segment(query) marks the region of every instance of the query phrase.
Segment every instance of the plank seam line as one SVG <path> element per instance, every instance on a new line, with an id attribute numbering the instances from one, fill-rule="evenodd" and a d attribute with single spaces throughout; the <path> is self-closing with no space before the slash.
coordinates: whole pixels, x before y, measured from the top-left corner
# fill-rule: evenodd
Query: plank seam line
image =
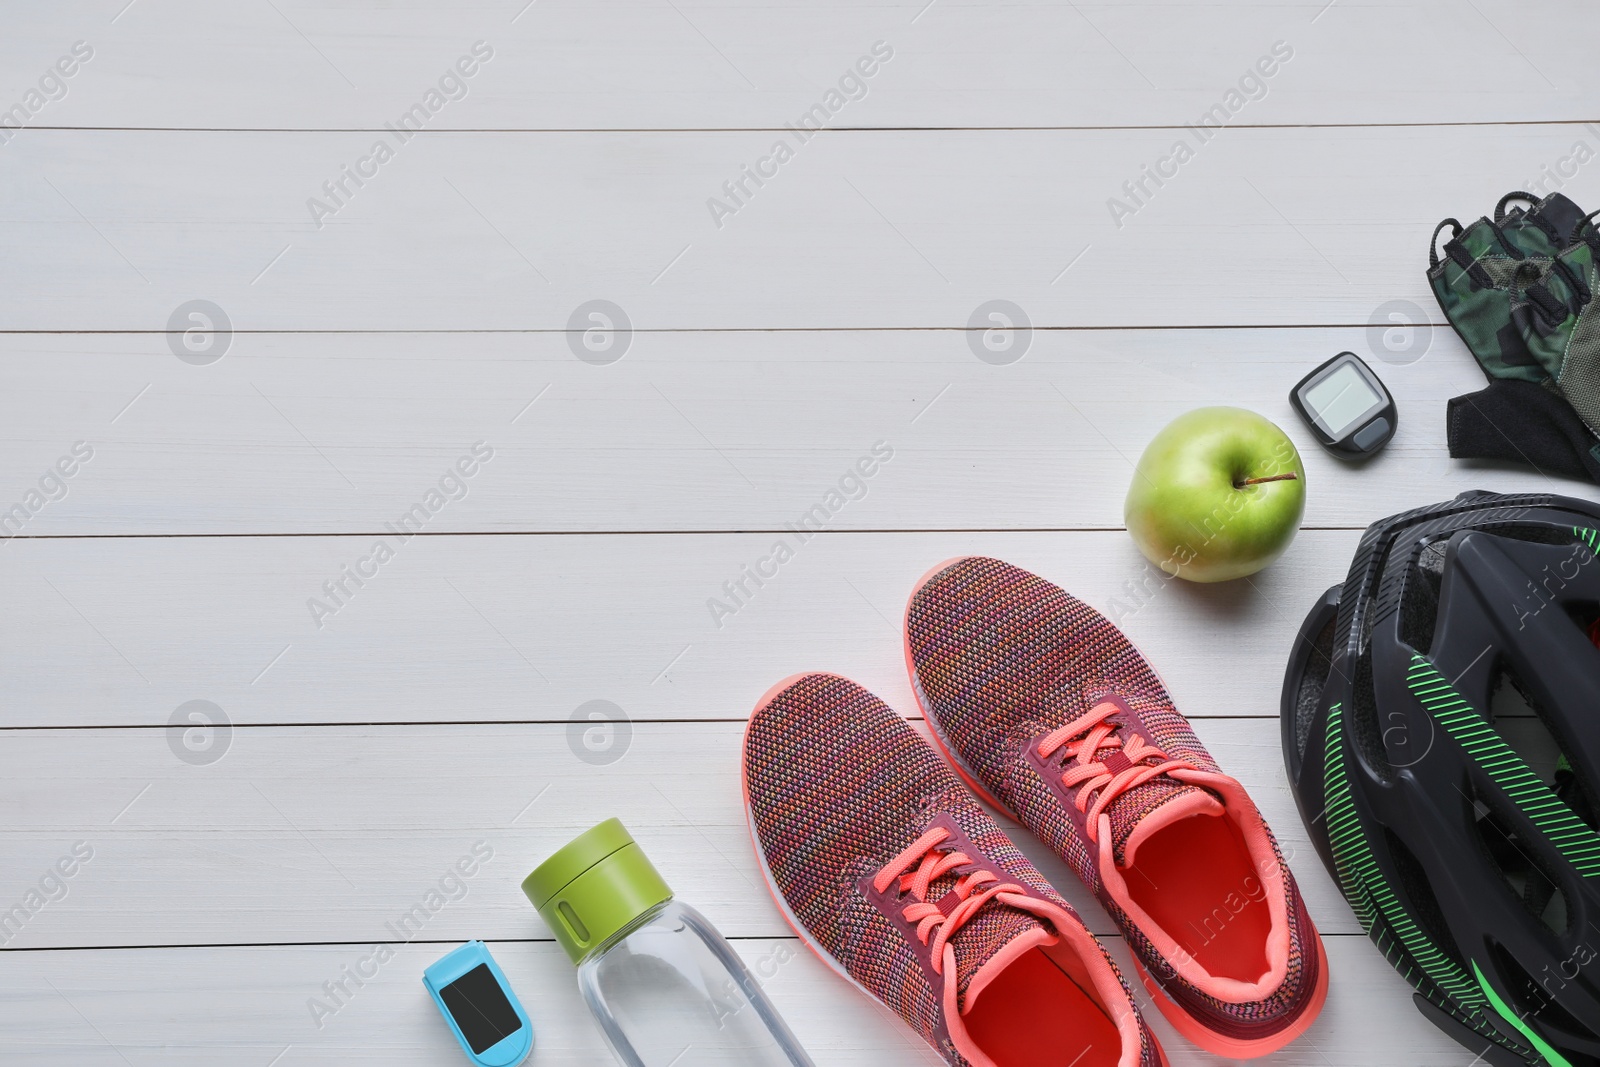
<path id="1" fill-rule="evenodd" d="M 417 939 L 409 941 L 398 941 L 378 939 L 342 941 L 314 941 L 113 945 L 32 946 L 0 948 L 0 954 L 93 951 L 174 951 L 204 949 L 261 948 L 277 949 L 307 947 L 344 947 L 386 944 L 400 946 L 418 944 L 460 944 L 461 938 Z M 731 942 L 799 941 L 794 934 L 769 935 L 723 935 Z M 557 944 L 553 938 L 486 938 L 486 944 Z M 1363 932 L 1323 932 L 1322 938 L 1367 938 Z M 1118 933 L 1097 934 L 1098 939 L 1121 941 L 1123 937 Z"/>
<path id="2" fill-rule="evenodd" d="M 1230 123 L 1224 128 L 1242 130 L 1475 128 L 1586 125 L 1600 120 L 1593 118 L 1558 119 L 1454 120 L 1387 122 Z M 605 135 L 623 133 L 653 134 L 786 133 L 785 127 L 744 126 L 736 127 L 494 127 L 424 128 L 413 133 L 426 136 L 501 134 L 560 134 Z M 1163 124 L 1035 125 L 934 126 L 926 125 L 890 126 L 827 126 L 817 133 L 1063 132 L 1179 131 L 1190 128 L 1182 123 Z M 313 128 L 277 127 L 63 126 L 39 124 L 20 128 L 17 132 L 128 132 L 342 134 L 347 133 L 386 133 L 384 128 L 354 127 L 331 127 Z"/>
<path id="3" fill-rule="evenodd" d="M 345 728 L 524 726 L 533 725 L 564 726 L 572 723 L 570 717 L 547 719 L 428 720 L 328 721 L 230 722 L 232 729 L 286 729 L 295 728 L 318 729 Z M 171 724 L 163 723 L 111 723 L 28 725 L 0 725 L 0 732 L 96 730 L 169 730 Z M 747 716 L 674 718 L 637 718 L 628 720 L 635 726 L 661 725 L 672 726 L 695 724 L 744 724 L 749 720 Z M 1196 713 L 1185 716 L 1192 721 L 1238 720 L 1255 722 L 1278 719 L 1276 712 L 1258 715 Z M 924 722 L 923 716 L 901 716 L 908 723 Z M 1529 716 L 1501 716 L 1505 718 L 1533 718 Z"/>
<path id="4" fill-rule="evenodd" d="M 1032 325 L 1034 332 L 1147 332 L 1341 329 L 1367 329 L 1371 324 L 1364 321 L 1278 324 L 1234 324 Z M 877 333 L 971 332 L 971 326 L 943 326 L 730 327 L 632 327 L 632 334 Z M 332 336 L 363 335 L 515 335 L 542 334 L 563 335 L 571 331 L 564 328 L 462 328 L 316 329 L 234 329 L 233 335 L 327 335 Z M 14 329 L 0 329 L 0 336 L 164 336 L 170 331 L 154 329 Z M 1407 324 L 1412 328 L 1431 327 L 1446 328 L 1449 322 L 1430 322 Z"/>
<path id="5" fill-rule="evenodd" d="M 704 529 L 678 530 L 572 530 L 419 531 L 411 536 L 434 537 L 642 537 L 782 535 L 790 531 L 779 529 L 747 528 L 728 530 Z M 291 538 L 355 538 L 391 536 L 382 531 L 319 532 L 288 532 L 28 534 L 16 534 L 0 538 L 0 543 L 10 540 L 37 541 L 70 540 Z M 814 535 L 848 536 L 856 535 L 1015 534 L 1059 533 L 1106 533 L 1127 532 L 1122 526 L 1080 526 L 1074 527 L 953 528 L 871 528 L 855 530 L 818 530 Z M 1300 532 L 1353 532 L 1366 530 L 1366 526 L 1302 525 Z"/>

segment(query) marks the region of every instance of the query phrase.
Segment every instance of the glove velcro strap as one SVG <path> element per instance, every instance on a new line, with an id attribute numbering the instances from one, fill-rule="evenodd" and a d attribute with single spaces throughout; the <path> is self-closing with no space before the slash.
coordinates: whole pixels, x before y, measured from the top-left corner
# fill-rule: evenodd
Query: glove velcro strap
<path id="1" fill-rule="evenodd" d="M 1537 309 L 1547 326 L 1553 329 L 1568 317 L 1567 305 L 1555 297 L 1542 282 L 1529 286 L 1524 291 L 1525 298 Z"/>
<path id="2" fill-rule="evenodd" d="M 1463 230 L 1462 225 L 1455 218 L 1446 218 L 1437 226 L 1430 240 L 1429 254 L 1430 258 L 1430 269 L 1437 269 L 1440 263 L 1437 248 L 1437 239 L 1439 235 L 1447 226 L 1452 228 L 1452 239 L 1459 237 Z"/>
<path id="3" fill-rule="evenodd" d="M 1453 238 L 1444 245 L 1445 254 L 1464 272 L 1475 287 L 1487 289 L 1494 288 L 1494 283 L 1482 266 L 1476 261 L 1458 239 Z"/>
<path id="4" fill-rule="evenodd" d="M 1554 270 L 1560 274 L 1572 296 L 1567 305 L 1571 313 L 1577 314 L 1591 301 L 1592 293 L 1582 276 L 1580 271 L 1576 269 L 1565 259 L 1558 255 L 1553 262 Z"/>

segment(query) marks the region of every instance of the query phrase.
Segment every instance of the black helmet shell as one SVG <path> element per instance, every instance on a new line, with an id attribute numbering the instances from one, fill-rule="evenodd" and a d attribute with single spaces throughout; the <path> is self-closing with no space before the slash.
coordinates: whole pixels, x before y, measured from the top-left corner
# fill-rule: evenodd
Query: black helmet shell
<path id="1" fill-rule="evenodd" d="M 1281 728 L 1286 766 L 1301 814 L 1319 853 L 1370 937 L 1417 990 L 1414 1000 L 1428 1018 L 1490 1065 L 1600 1066 L 1600 848 L 1594 788 L 1600 781 L 1600 568 L 1600 504 L 1554 496 L 1474 493 L 1377 522 L 1363 535 L 1346 581 L 1319 599 L 1296 637 L 1282 693 Z"/>

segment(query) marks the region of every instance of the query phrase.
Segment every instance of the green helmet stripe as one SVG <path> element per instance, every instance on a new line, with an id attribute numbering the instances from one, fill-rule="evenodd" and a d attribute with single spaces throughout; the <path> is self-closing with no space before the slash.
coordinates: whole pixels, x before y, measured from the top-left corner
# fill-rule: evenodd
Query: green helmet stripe
<path id="1" fill-rule="evenodd" d="M 1325 803 L 1331 844 L 1342 888 L 1369 936 L 1373 936 L 1374 920 L 1379 912 L 1431 983 L 1460 1010 L 1478 1013 L 1485 1003 L 1479 989 L 1467 973 L 1429 939 L 1408 914 L 1384 878 L 1372 854 L 1353 806 L 1341 738 L 1343 705 L 1334 704 L 1328 715 L 1325 778 Z M 1414 986 L 1419 984 L 1404 959 L 1394 960 Z"/>
<path id="2" fill-rule="evenodd" d="M 1550 1067 L 1572 1067 L 1571 1062 L 1528 1026 L 1503 1000 L 1492 988 L 1484 977 L 1476 962 L 1472 962 L 1473 970 L 1480 987 L 1488 1001 L 1499 1014 L 1528 1039 Z"/>
<path id="3" fill-rule="evenodd" d="M 1600 835 L 1593 831 L 1535 775 L 1523 760 L 1420 654 L 1413 653 L 1406 683 L 1427 710 L 1508 795 L 1541 832 L 1585 878 L 1600 876 Z"/>

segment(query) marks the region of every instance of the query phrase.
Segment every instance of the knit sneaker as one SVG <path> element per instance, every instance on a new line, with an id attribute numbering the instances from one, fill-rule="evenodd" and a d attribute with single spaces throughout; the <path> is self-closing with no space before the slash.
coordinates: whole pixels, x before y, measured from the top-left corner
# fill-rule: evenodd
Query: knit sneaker
<path id="1" fill-rule="evenodd" d="M 919 583 L 906 611 L 906 656 L 913 686 L 935 739 L 967 783 L 994 806 L 1011 813 L 1050 846 L 1096 894 L 1127 938 L 1146 987 L 1173 1027 L 1205 1050 L 1237 1059 L 1265 1055 L 1299 1036 L 1318 1015 L 1327 993 L 1327 964 L 1320 939 L 1273 837 L 1240 783 L 1220 771 L 1143 657 L 1111 622 L 1056 586 L 1026 571 L 994 559 L 970 557 L 944 562 Z"/>
<path id="2" fill-rule="evenodd" d="M 761 699 L 747 727 L 742 757 L 745 801 L 754 847 L 776 903 L 798 935 L 835 971 L 897 1013 L 951 1064 L 978 1067 L 1160 1067 L 1166 1062 L 1114 964 L 1069 906 L 1022 855 L 926 742 L 880 700 L 853 682 L 827 673 L 787 678 Z"/>

